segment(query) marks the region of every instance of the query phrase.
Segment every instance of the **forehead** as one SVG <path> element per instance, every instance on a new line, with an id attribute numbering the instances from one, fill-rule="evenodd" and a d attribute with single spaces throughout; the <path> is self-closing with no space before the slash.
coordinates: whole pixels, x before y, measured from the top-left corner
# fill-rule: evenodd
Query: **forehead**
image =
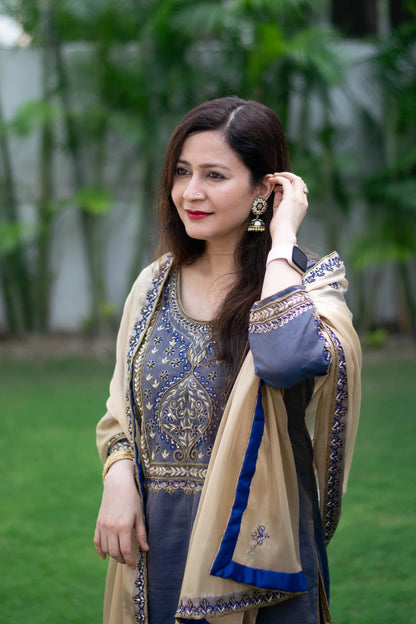
<path id="1" fill-rule="evenodd" d="M 210 130 L 193 134 L 187 137 L 183 144 L 180 156 L 179 158 L 195 166 L 201 166 L 205 164 L 219 164 L 231 168 L 246 168 L 236 152 L 227 143 L 222 132 L 215 130 Z"/>

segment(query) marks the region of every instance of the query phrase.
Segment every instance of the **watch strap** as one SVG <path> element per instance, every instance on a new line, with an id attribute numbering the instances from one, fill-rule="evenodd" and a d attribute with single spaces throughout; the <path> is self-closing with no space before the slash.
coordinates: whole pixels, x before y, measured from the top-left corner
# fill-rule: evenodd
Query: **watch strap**
<path id="1" fill-rule="evenodd" d="M 278 259 L 284 259 L 294 268 L 300 273 L 304 273 L 307 268 L 307 255 L 296 245 L 289 244 L 287 245 L 282 244 L 274 247 L 269 251 L 267 258 L 266 267 L 271 262 Z"/>

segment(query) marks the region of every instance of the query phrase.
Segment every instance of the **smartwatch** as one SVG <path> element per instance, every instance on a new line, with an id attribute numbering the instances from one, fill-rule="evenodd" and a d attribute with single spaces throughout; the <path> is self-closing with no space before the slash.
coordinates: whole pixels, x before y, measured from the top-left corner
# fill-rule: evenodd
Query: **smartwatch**
<path id="1" fill-rule="evenodd" d="M 307 255 L 296 245 L 279 245 L 272 247 L 267 257 L 266 267 L 271 262 L 278 259 L 284 259 L 294 268 L 300 273 L 306 272 L 308 263 Z"/>

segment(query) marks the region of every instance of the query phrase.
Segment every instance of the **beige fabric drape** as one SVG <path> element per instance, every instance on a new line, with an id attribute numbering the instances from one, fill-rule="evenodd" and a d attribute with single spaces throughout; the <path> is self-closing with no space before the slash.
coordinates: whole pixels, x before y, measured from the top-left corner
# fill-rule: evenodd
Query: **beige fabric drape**
<path id="1" fill-rule="evenodd" d="M 256 602 L 258 607 L 273 604 L 298 594 L 278 590 L 265 592 L 230 579 L 210 575 L 210 571 L 226 530 L 251 427 L 259 380 L 255 376 L 252 358 L 249 354 L 236 381 L 232 395 L 227 405 L 213 452 L 192 535 L 183 583 L 179 615 L 214 623 L 221 618 L 221 624 L 244 623 L 244 611 Z M 304 276 L 304 285 L 315 306 L 320 327 L 331 353 L 331 364 L 327 375 L 316 380 L 314 395 L 308 410 L 308 420 L 313 428 L 314 458 L 319 488 L 321 512 L 328 542 L 339 520 L 342 493 L 346 488 L 359 416 L 361 353 L 358 338 L 352 326 L 352 317 L 345 304 L 344 295 L 347 288 L 343 265 L 335 253 L 322 260 Z M 248 568 L 292 573 L 300 570 L 298 535 L 298 494 L 295 468 L 287 428 L 287 417 L 281 390 L 263 386 L 262 395 L 266 426 L 259 450 L 255 472 L 246 509 L 243 513 L 239 538 L 231 560 Z M 267 548 L 257 548 L 253 557 L 252 531 L 259 524 L 268 527 Z M 233 608 L 232 614 L 226 616 L 217 605 Z"/>

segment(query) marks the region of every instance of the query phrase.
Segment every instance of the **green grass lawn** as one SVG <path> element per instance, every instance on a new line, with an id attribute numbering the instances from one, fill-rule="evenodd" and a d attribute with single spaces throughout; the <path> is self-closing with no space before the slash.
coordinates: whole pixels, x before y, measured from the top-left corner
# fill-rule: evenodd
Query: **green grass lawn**
<path id="1" fill-rule="evenodd" d="M 339 527 L 329 548 L 332 585 L 331 609 L 335 624 L 416 624 L 416 451 L 416 358 L 396 356 L 381 357 L 379 362 L 372 361 L 365 364 L 363 378 L 363 391 L 361 419 L 349 488 L 344 500 L 344 511 Z"/>
<path id="2" fill-rule="evenodd" d="M 0 624 L 64 624 L 68 623 L 97 624 L 101 621 L 102 596 L 106 564 L 94 553 L 93 534 L 101 493 L 101 467 L 95 447 L 94 432 L 95 423 L 104 409 L 112 365 L 92 359 L 71 359 L 60 361 L 0 361 L 1 424 L 0 451 L 1 478 L 0 483 Z"/>
<path id="3" fill-rule="evenodd" d="M 92 540 L 101 493 L 101 469 L 95 447 L 94 430 L 96 421 L 103 412 L 113 363 L 95 359 L 71 357 L 63 360 L 0 358 L 1 433 L 0 438 L 0 624 L 99 624 L 106 564 L 96 555 Z M 344 513 L 338 530 L 329 548 L 332 579 L 332 609 L 334 624 L 409 624 L 416 621 L 416 548 L 414 534 L 416 527 L 415 449 L 416 433 L 416 358 L 381 356 L 379 362 L 369 360 L 364 369 L 363 410 L 349 490 L 344 501 Z"/>

